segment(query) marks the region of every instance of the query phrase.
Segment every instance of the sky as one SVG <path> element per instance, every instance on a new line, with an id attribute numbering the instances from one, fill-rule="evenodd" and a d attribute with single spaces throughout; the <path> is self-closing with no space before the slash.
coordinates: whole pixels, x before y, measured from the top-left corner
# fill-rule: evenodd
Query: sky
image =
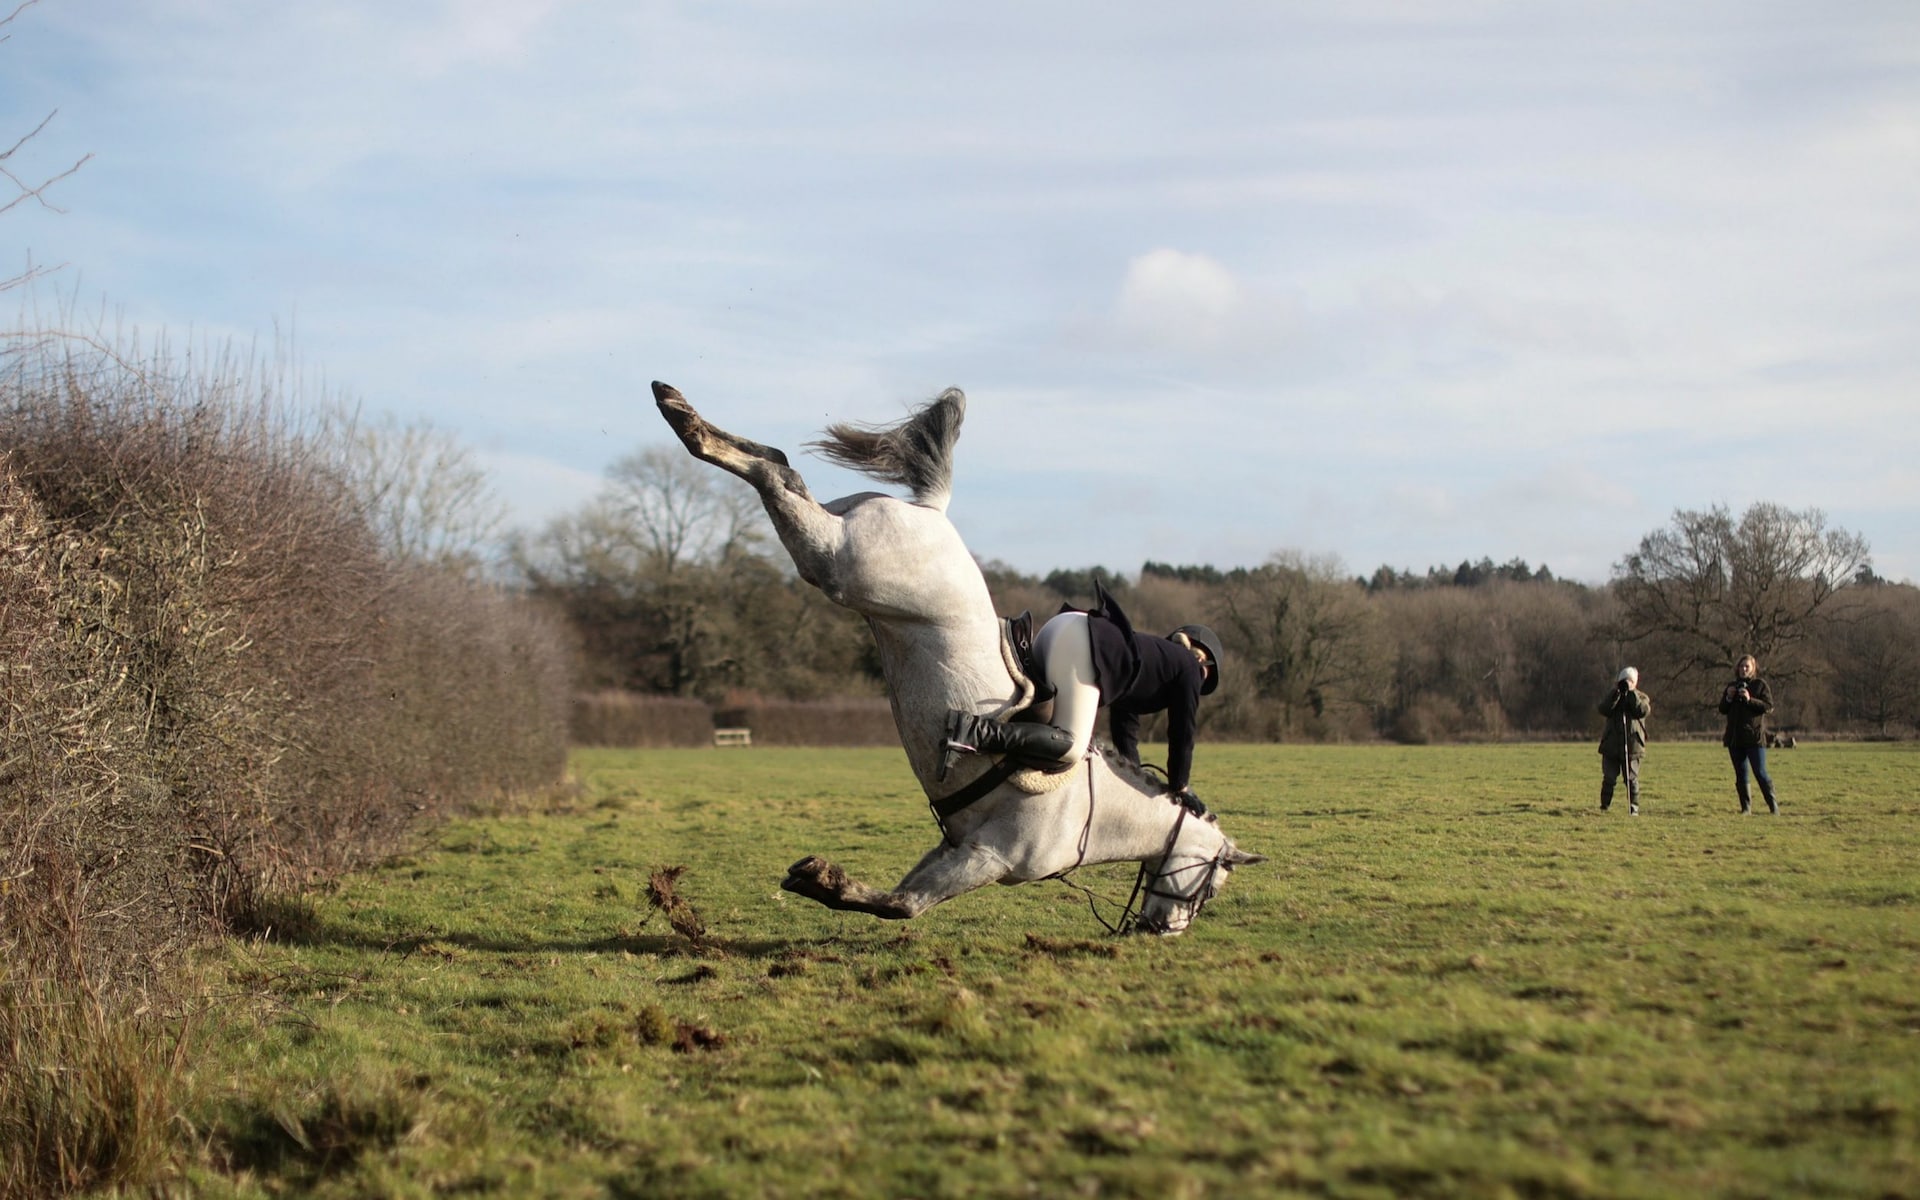
<path id="1" fill-rule="evenodd" d="M 93 156 L 37 204 L 0 214 L 0 277 L 48 269 L 21 304 L 174 344 L 273 347 L 328 393 L 460 434 L 525 529 L 586 503 L 615 459 L 671 438 L 649 402 L 649 380 L 672 382 L 718 426 L 796 452 L 830 420 L 890 421 L 951 385 L 969 396 L 950 515 L 977 556 L 1030 572 L 1100 565 L 1132 576 L 1144 561 L 1254 567 L 1279 552 L 1336 557 L 1354 573 L 1515 558 L 1593 583 L 1680 510 L 1777 502 L 1865 536 L 1882 576 L 1920 578 L 1920 5 L 1908 0 L 1223 2 L 685 3 L 648 0 L 42 0 L 19 13 L 0 49 L 0 146 L 56 114 L 6 165 L 39 179 Z M 865 490 L 866 482 L 795 452 L 817 496 Z"/>

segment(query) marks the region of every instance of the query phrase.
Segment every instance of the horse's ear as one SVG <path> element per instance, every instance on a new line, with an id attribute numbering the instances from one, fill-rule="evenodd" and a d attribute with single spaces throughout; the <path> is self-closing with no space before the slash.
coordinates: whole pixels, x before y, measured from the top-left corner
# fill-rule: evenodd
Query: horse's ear
<path id="1" fill-rule="evenodd" d="M 1224 861 L 1230 866 L 1236 866 L 1262 863 L 1268 861 L 1267 856 L 1259 854 L 1246 852 L 1235 846 L 1230 847 Z"/>

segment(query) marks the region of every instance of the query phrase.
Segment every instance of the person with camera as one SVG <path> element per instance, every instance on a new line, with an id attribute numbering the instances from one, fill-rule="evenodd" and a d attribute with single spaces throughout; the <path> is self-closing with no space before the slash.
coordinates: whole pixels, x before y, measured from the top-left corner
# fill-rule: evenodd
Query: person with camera
<path id="1" fill-rule="evenodd" d="M 1645 722 L 1651 711 L 1651 698 L 1638 690 L 1639 672 L 1629 665 L 1620 671 L 1613 688 L 1597 707 L 1607 721 L 1598 747 L 1604 764 L 1599 809 L 1606 812 L 1610 807 L 1618 779 L 1624 775 L 1629 801 L 1629 815 L 1638 816 L 1639 769 L 1646 747 Z"/>
<path id="2" fill-rule="evenodd" d="M 1751 812 L 1749 770 L 1758 782 L 1770 814 L 1778 814 L 1774 785 L 1766 769 L 1766 738 L 1764 719 L 1773 706 L 1768 685 L 1758 674 L 1756 658 L 1745 654 L 1736 663 L 1736 678 L 1724 689 L 1718 708 L 1728 719 L 1722 743 L 1728 748 L 1734 770 L 1740 814 Z"/>

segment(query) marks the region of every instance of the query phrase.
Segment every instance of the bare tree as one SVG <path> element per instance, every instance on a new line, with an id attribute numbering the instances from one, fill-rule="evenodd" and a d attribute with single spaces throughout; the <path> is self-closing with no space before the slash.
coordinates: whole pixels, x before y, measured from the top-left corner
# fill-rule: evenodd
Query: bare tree
<path id="1" fill-rule="evenodd" d="M 620 459 L 610 470 L 602 492 L 578 512 L 553 521 L 538 540 L 518 543 L 514 560 L 535 591 L 559 602 L 582 628 L 597 631 L 587 637 L 593 681 L 681 694 L 715 694 L 752 672 L 740 659 L 737 603 L 777 606 L 771 597 L 781 579 L 779 571 L 767 578 L 755 549 L 766 540 L 766 523 L 755 493 L 731 477 L 706 470 L 683 454 L 649 446 Z"/>
<path id="2" fill-rule="evenodd" d="M 1884 584 L 1856 589 L 1847 604 L 1848 613 L 1833 631 L 1828 652 L 1834 670 L 1833 689 L 1842 719 L 1863 725 L 1884 736 L 1898 728 L 1920 726 L 1920 590 L 1908 585 Z"/>
<path id="3" fill-rule="evenodd" d="M 52 211 L 61 211 L 47 200 L 46 193 L 52 185 L 74 174 L 91 158 L 91 154 L 84 155 L 67 168 L 33 183 L 34 174 L 22 175 L 14 160 L 24 147 L 45 130 L 57 113 L 55 109 L 29 131 L 0 151 L 0 178 L 12 191 L 11 195 L 0 196 L 0 215 L 31 200 Z M 45 269 L 30 265 L 20 274 L 0 279 L 0 292 L 20 286 L 45 273 Z M 38 1 L 24 0 L 0 20 L 0 45 L 11 39 L 8 29 L 24 10 Z"/>
<path id="4" fill-rule="evenodd" d="M 1755 503 L 1736 521 L 1724 505 L 1701 511 L 1677 510 L 1669 527 L 1646 535 L 1635 552 L 1614 567 L 1614 588 L 1621 604 L 1619 635 L 1624 642 L 1655 646 L 1672 666 L 1671 679 L 1729 669 L 1745 653 L 1760 657 L 1771 675 L 1789 677 L 1810 668 L 1793 653 L 1816 630 L 1831 601 L 1870 561 L 1868 544 L 1860 535 L 1829 527 L 1820 509 L 1794 511 L 1771 503 Z"/>
<path id="5" fill-rule="evenodd" d="M 638 546 L 658 569 L 670 578 L 682 565 L 725 559 L 764 540 L 764 521 L 758 499 L 751 490 L 730 477 L 717 475 L 682 453 L 652 445 L 621 458 L 609 470 L 605 498 L 609 506 L 625 518 Z"/>
<path id="6" fill-rule="evenodd" d="M 507 512 L 469 446 L 452 433 L 421 419 L 405 423 L 390 415 L 369 424 L 349 419 L 339 433 L 348 475 L 386 552 L 399 562 L 442 567 L 473 575 L 490 556 L 504 529 Z"/>
<path id="7" fill-rule="evenodd" d="M 1256 570 L 1228 574 L 1221 595 L 1227 641 L 1246 657 L 1246 665 L 1258 695 L 1281 706 L 1284 728 L 1292 730 L 1309 717 L 1319 723 L 1332 710 L 1364 705 L 1376 694 L 1380 665 L 1373 634 L 1374 614 L 1363 592 L 1336 558 L 1281 552 Z"/>

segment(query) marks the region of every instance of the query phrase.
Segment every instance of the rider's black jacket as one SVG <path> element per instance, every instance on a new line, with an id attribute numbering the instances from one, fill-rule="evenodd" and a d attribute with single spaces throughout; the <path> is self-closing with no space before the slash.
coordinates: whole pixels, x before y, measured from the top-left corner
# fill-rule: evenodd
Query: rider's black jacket
<path id="1" fill-rule="evenodd" d="M 1116 749 L 1131 762 L 1139 764 L 1138 737 L 1141 716 L 1163 711 L 1168 714 L 1168 780 L 1176 791 L 1189 787 L 1197 714 L 1205 673 L 1193 653 L 1169 639 L 1134 632 L 1128 619 L 1110 595 L 1096 583 L 1096 603 L 1088 613 L 1096 677 L 1103 705 L 1109 708 L 1110 731 Z"/>

